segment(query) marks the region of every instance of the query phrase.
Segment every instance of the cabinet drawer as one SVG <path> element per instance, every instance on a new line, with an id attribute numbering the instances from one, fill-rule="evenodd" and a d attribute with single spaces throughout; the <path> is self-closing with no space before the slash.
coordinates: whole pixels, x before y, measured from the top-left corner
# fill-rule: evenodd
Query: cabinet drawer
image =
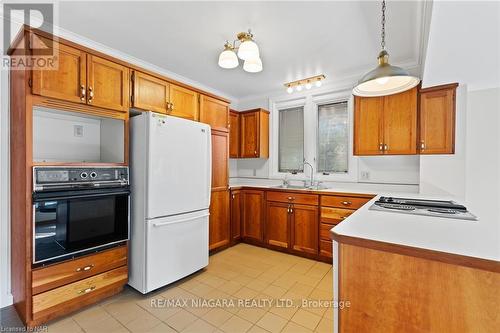
<path id="1" fill-rule="evenodd" d="M 125 245 L 84 257 L 43 268 L 37 269 L 32 272 L 32 293 L 35 295 L 57 287 L 95 275 L 127 264 L 127 248 Z"/>
<path id="2" fill-rule="evenodd" d="M 318 195 L 310 194 L 306 194 L 290 192 L 278 192 L 269 191 L 267 194 L 267 200 L 270 201 L 282 202 L 299 204 L 312 205 L 318 205 Z"/>
<path id="3" fill-rule="evenodd" d="M 321 215 L 320 220 L 322 223 L 335 224 L 336 224 L 342 221 L 354 212 L 356 210 L 338 208 L 322 207 L 321 208 Z"/>
<path id="4" fill-rule="evenodd" d="M 32 302 L 33 314 L 34 319 L 45 317 L 64 308 L 65 306 L 75 302 L 84 302 L 89 299 L 97 296 L 107 289 L 121 286 L 127 282 L 128 276 L 128 266 L 122 266 L 122 267 L 84 279 L 46 292 L 33 296 Z"/>
<path id="5" fill-rule="evenodd" d="M 330 230 L 335 226 L 332 224 L 320 223 L 320 239 L 330 241 Z"/>
<path id="6" fill-rule="evenodd" d="M 330 240 L 320 240 L 320 255 L 327 257 L 332 257 L 333 248 L 332 247 L 332 241 Z"/>
<path id="7" fill-rule="evenodd" d="M 370 198 L 353 197 L 345 196 L 321 196 L 321 206 L 325 206 L 343 208 L 354 209 L 358 209 L 366 203 L 372 199 Z"/>

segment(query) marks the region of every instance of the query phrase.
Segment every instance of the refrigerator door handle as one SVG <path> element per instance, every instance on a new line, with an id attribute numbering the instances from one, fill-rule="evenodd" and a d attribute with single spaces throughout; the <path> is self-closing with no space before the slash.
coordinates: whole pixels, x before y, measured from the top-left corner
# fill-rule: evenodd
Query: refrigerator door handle
<path id="1" fill-rule="evenodd" d="M 209 213 L 206 213 L 206 214 L 194 216 L 189 218 L 178 220 L 163 222 L 159 223 L 155 223 L 151 224 L 155 227 L 158 227 L 180 223 L 190 221 L 204 217 L 210 216 L 209 215 Z"/>

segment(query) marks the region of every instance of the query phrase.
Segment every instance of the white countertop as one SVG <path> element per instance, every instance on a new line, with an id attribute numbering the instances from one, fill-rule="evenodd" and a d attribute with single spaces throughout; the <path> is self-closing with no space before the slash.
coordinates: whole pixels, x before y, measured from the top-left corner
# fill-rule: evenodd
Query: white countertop
<path id="1" fill-rule="evenodd" d="M 366 193 L 378 195 L 331 230 L 340 235 L 371 240 L 460 255 L 496 261 L 500 261 L 500 232 L 499 221 L 483 221 L 480 215 L 478 221 L 473 221 L 448 218 L 435 217 L 369 210 L 370 205 L 380 196 L 390 196 L 447 200 L 457 200 L 444 196 L 438 197 L 418 194 L 418 186 L 404 185 L 366 184 L 354 183 L 329 183 L 329 189 L 320 192 Z M 231 187 L 246 186 L 269 188 L 279 185 L 282 181 L 265 179 L 256 180 L 239 178 L 231 182 Z"/>

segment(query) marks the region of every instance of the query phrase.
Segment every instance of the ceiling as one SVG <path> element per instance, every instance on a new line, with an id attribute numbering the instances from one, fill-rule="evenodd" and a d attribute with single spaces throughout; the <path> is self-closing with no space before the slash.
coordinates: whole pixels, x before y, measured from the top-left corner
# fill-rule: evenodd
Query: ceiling
<path id="1" fill-rule="evenodd" d="M 59 3 L 59 26 L 72 32 L 215 89 L 238 99 L 282 89 L 283 83 L 323 73 L 327 78 L 326 83 L 357 76 L 374 66 L 380 46 L 380 3 L 371 1 L 315 2 L 206 2 L 68 2 Z M 417 64 L 419 60 L 422 3 L 415 1 L 389 1 L 387 7 L 386 41 L 392 64 Z M 236 33 L 251 28 L 260 49 L 264 70 L 255 74 L 244 72 L 241 67 L 230 70 L 219 68 L 217 64 L 218 56 L 226 39 L 234 40 Z"/>

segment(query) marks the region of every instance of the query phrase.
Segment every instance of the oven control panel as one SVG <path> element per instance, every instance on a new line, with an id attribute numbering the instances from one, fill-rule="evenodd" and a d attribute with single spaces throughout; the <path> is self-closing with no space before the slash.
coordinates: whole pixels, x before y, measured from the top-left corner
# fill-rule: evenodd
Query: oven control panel
<path id="1" fill-rule="evenodd" d="M 66 186 L 70 187 L 82 184 L 97 186 L 117 184 L 122 185 L 128 185 L 129 176 L 128 171 L 128 167 L 34 167 L 33 172 L 34 191 L 53 186 Z"/>

